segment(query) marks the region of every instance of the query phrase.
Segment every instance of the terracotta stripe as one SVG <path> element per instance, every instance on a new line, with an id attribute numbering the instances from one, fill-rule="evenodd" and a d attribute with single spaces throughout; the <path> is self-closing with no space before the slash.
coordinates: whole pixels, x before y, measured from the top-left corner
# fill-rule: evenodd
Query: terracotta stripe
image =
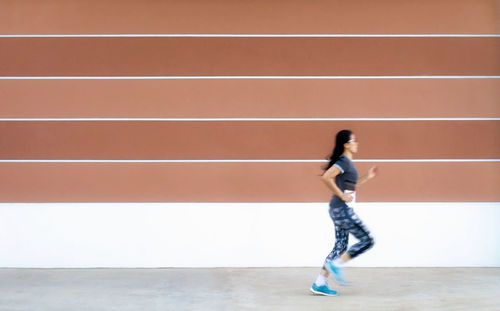
<path id="1" fill-rule="evenodd" d="M 500 79 L 449 79 L 427 80 L 422 79 L 362 80 L 0 80 L 0 92 L 3 98 L 1 118 L 78 118 L 115 117 L 197 118 L 308 117 L 312 118 L 373 117 L 500 117 Z"/>
<path id="2" fill-rule="evenodd" d="M 154 76 L 269 75 L 399 75 L 500 75 L 500 38 L 0 38 L 0 58 L 3 62 L 0 68 L 0 76 Z"/>
<path id="3" fill-rule="evenodd" d="M 345 128 L 353 130 L 359 141 L 359 158 L 405 159 L 422 158 L 500 158 L 500 121 L 377 121 L 337 122 L 333 121 L 309 122 L 305 121 L 203 122 L 187 122 L 108 121 L 104 122 L 0 122 L 0 157 L 4 159 L 323 159 L 332 151 L 335 132 Z"/>
<path id="4" fill-rule="evenodd" d="M 135 1 L 128 0 L 114 1 L 87 0 L 83 3 L 79 1 L 56 0 L 30 1 L 3 0 L 0 4 L 0 32 L 10 34 L 21 33 L 199 33 L 391 33 L 499 33 L 500 28 L 498 20 L 499 4 L 494 0 L 455 0 L 410 2 L 404 1 L 378 1 L 374 3 L 363 1 L 318 0 L 313 2 L 296 1 L 233 1 L 227 0 L 203 1 L 155 1 L 151 0 Z"/>
<path id="5" fill-rule="evenodd" d="M 319 163 L 127 163 L 0 163 L 0 175 L 9 177 L 0 179 L 0 202 L 327 202 L 332 194 L 320 180 L 321 169 Z M 380 201 L 401 202 L 451 201 L 455 202 L 476 201 L 500 201 L 500 193 L 497 188 L 500 183 L 500 163 L 380 163 L 379 168 L 379 177 L 358 189 L 358 198 L 360 202 Z M 371 164 L 361 163 L 357 165 L 359 172 L 363 174 Z"/>

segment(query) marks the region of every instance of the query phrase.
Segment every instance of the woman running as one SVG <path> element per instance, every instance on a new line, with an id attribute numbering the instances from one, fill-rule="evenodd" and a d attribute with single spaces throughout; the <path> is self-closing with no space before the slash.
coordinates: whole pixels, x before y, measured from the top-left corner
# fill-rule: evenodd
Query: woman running
<path id="1" fill-rule="evenodd" d="M 328 164 L 324 167 L 325 171 L 322 178 L 328 188 L 334 193 L 329 205 L 329 213 L 334 223 L 335 229 L 335 237 L 336 241 L 333 250 L 327 257 L 317 279 L 310 289 L 314 294 L 333 296 L 338 295 L 338 292 L 328 288 L 327 279 L 331 272 L 340 285 L 346 284 L 343 278 L 342 270 L 345 263 L 366 251 L 374 245 L 374 240 L 369 231 L 353 210 L 352 205 L 355 201 L 356 189 L 360 185 L 376 176 L 376 167 L 370 168 L 367 174 L 358 179 L 358 174 L 352 162 L 353 154 L 357 153 L 358 145 L 354 134 L 348 130 L 343 130 L 337 133 L 335 146 Z M 347 250 L 349 233 L 352 234 L 360 241 Z"/>

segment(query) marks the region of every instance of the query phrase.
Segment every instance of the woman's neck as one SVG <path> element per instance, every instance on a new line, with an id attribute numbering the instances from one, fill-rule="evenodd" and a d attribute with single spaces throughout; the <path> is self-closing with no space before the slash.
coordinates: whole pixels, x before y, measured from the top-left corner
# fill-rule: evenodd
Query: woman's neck
<path id="1" fill-rule="evenodd" d="M 353 155 L 350 151 L 346 150 L 345 150 L 343 154 L 344 155 L 350 159 L 351 161 L 353 157 Z"/>

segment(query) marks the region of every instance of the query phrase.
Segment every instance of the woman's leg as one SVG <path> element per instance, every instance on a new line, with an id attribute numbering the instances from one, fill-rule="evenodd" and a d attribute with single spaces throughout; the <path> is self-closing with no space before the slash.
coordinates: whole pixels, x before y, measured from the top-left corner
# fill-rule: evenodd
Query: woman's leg
<path id="1" fill-rule="evenodd" d="M 346 251 L 348 243 L 348 238 L 349 232 L 336 225 L 335 226 L 335 244 L 333 249 L 327 257 L 323 266 L 316 280 L 310 290 L 315 294 L 319 294 L 331 296 L 336 296 L 338 293 L 328 287 L 327 278 L 328 280 L 329 273 L 325 266 L 329 260 L 330 261 Z"/>
<path id="2" fill-rule="evenodd" d="M 327 260 L 325 263 L 326 268 L 333 273 L 334 277 L 340 285 L 345 285 L 343 274 L 343 267 L 346 262 L 365 252 L 374 245 L 374 240 L 366 226 L 352 210 L 348 210 L 346 217 L 338 224 L 343 226 L 341 227 L 347 232 L 353 235 L 360 241 L 347 250 L 347 252 L 344 248 L 340 255 L 334 256 L 332 261 Z"/>
<path id="3" fill-rule="evenodd" d="M 352 234 L 359 240 L 359 242 L 351 246 L 347 252 L 340 258 L 343 259 L 348 259 L 343 262 L 356 257 L 365 252 L 369 249 L 374 246 L 374 240 L 370 232 L 363 222 L 359 218 L 353 211 L 350 216 L 351 222 L 348 230 Z"/>
<path id="4" fill-rule="evenodd" d="M 333 250 L 332 250 L 326 258 L 324 263 L 320 272 L 321 275 L 327 278 L 329 275 L 329 273 L 325 265 L 327 261 L 331 261 L 338 257 L 347 250 L 348 242 L 348 237 L 349 233 L 347 230 L 343 229 L 339 226 L 335 225 L 335 242 Z"/>
<path id="5" fill-rule="evenodd" d="M 341 271 L 337 270 L 332 270 L 331 264 L 335 259 L 339 258 L 342 254 L 346 252 L 348 244 L 349 231 L 343 228 L 340 223 L 335 223 L 335 235 L 336 239 L 335 244 L 333 249 L 330 253 L 325 260 L 324 264 L 320 273 L 320 275 L 324 277 L 324 280 L 329 277 L 330 271 L 332 271 L 339 284 L 344 284 L 343 277 L 342 279 Z"/>
<path id="6" fill-rule="evenodd" d="M 347 230 L 343 229 L 339 226 L 335 226 L 335 242 L 333 250 L 330 253 L 326 258 L 325 261 L 332 261 L 337 258 L 341 255 L 347 250 L 349 233 Z M 329 274 L 329 273 L 324 263 L 320 272 L 320 274 L 328 278 Z"/>
<path id="7" fill-rule="evenodd" d="M 349 233 L 348 230 L 344 229 L 339 225 L 335 224 L 335 243 L 333 249 L 326 258 L 321 270 L 320 275 L 328 279 L 329 273 L 327 269 L 325 265 L 327 261 L 331 261 L 338 257 L 347 250 Z"/>
<path id="8" fill-rule="evenodd" d="M 333 249 L 327 257 L 326 260 L 332 261 L 342 255 L 347 249 L 348 245 L 349 231 L 336 224 L 335 227 L 335 244 Z M 325 268 L 325 266 L 322 267 Z"/>

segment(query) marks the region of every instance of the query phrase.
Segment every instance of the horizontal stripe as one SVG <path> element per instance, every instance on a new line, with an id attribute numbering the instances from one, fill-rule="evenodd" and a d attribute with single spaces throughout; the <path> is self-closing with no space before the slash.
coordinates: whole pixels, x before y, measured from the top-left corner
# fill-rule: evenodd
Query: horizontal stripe
<path id="1" fill-rule="evenodd" d="M 66 34 L 141 33 L 182 33 L 194 34 L 199 33 L 245 34 L 266 33 L 278 34 L 323 33 L 371 34 L 388 33 L 394 34 L 449 33 L 479 34 L 498 33 L 498 4 L 496 0 L 483 0 L 427 1 L 416 4 L 406 1 L 377 1 L 376 5 L 368 5 L 364 2 L 351 2 L 324 0 L 314 1 L 314 5 L 303 1 L 265 1 L 237 2 L 224 0 L 210 1 L 119 1 L 111 1 L 87 0 L 83 6 L 80 2 L 59 0 L 45 1 L 9 1 L 5 0 L 0 3 L 0 33 L 7 34 Z"/>
<path id="2" fill-rule="evenodd" d="M 238 266 L 245 267 L 266 266 L 316 267 L 308 273 L 297 273 L 297 269 L 277 270 L 280 278 L 287 282 L 300 276 L 305 281 L 296 288 L 296 294 L 310 282 L 334 242 L 334 226 L 328 214 L 328 203 L 142 203 L 0 203 L 0 267 L 52 268 L 113 267 L 209 267 Z M 375 236 L 375 248 L 350 262 L 348 266 L 407 266 L 411 267 L 426 266 L 483 266 L 500 267 L 500 249 L 496 247 L 500 233 L 500 202 L 456 202 L 396 203 L 357 203 L 355 211 Z M 64 303 L 70 310 L 68 293 L 80 294 L 88 280 L 78 273 L 99 277 L 107 273 L 117 283 L 106 285 L 101 281 L 92 296 L 98 304 L 108 300 L 96 292 L 102 288 L 113 288 L 113 298 L 123 287 L 130 288 L 129 280 L 136 280 L 149 289 L 153 275 L 159 278 L 158 293 L 180 283 L 167 281 L 161 273 L 171 273 L 172 269 L 141 271 L 134 270 L 132 277 L 125 277 L 122 271 L 58 271 L 62 277 L 56 281 L 53 270 L 2 270 L 3 300 L 4 310 L 15 310 L 30 289 L 43 295 L 42 301 L 47 301 L 47 292 L 53 292 L 58 302 L 64 292 Z M 468 293 L 457 298 L 454 290 L 441 289 L 435 294 L 429 295 L 435 288 L 414 295 L 430 297 L 423 305 L 429 305 L 431 309 L 446 309 L 441 299 L 447 296 L 454 301 L 456 306 L 463 301 L 465 305 L 478 305 L 477 310 L 496 310 L 493 289 L 498 287 L 500 269 L 469 269 L 471 284 Z M 376 277 L 375 272 L 356 277 L 349 270 L 349 278 L 357 281 L 356 291 L 370 291 L 370 298 L 379 293 L 385 295 L 382 299 L 377 295 L 380 308 L 370 299 L 370 309 L 380 310 L 390 303 L 384 292 L 367 286 L 366 279 Z M 401 293 L 400 286 L 415 286 L 413 282 L 434 286 L 444 284 L 432 273 L 421 274 L 425 270 L 413 269 L 406 277 L 419 277 L 410 281 L 390 281 L 398 288 L 394 295 Z M 254 288 L 256 278 L 261 280 L 267 272 L 247 268 L 250 284 L 234 282 L 234 275 L 243 272 L 232 270 L 229 279 L 239 286 Z M 463 273 L 453 270 L 446 274 L 446 279 L 450 284 L 467 282 Z M 258 302 L 266 309 L 261 296 L 251 296 L 246 292 L 240 303 L 247 305 L 247 299 Z M 53 291 L 52 285 L 70 284 L 78 284 L 74 290 Z M 176 299 L 176 309 L 220 309 L 200 298 L 205 308 L 182 308 Z M 279 302 L 281 309 L 294 310 L 285 306 L 298 300 L 286 299 L 290 293 Z M 206 286 L 225 286 L 225 278 L 219 283 L 213 278 L 207 278 Z M 143 297 L 144 291 L 138 290 L 132 293 L 134 302 Z M 474 245 L 474 257 L 464 250 L 464 245 Z M 161 309 L 157 303 L 160 298 L 153 298 L 154 307 L 143 308 L 149 310 Z M 315 310 L 305 301 L 298 310 Z M 448 242 L 444 253 L 442 243 L 436 243 L 436 237 Z M 384 270 L 379 270 L 380 280 L 389 280 Z M 326 304 L 324 300 L 311 298 L 314 304 Z M 206 277 L 206 272 L 197 269 L 196 274 Z M 483 284 L 489 284 L 491 290 L 488 295 Z M 268 284 L 278 284 L 283 280 L 270 280 Z M 395 272 L 401 278 L 405 273 L 400 269 Z M 422 256 L 422 254 L 440 254 L 436 256 Z M 186 302 L 199 301 L 189 297 Z M 343 294 L 351 295 L 346 289 Z M 243 296 L 233 295 L 231 299 Z"/>
<path id="3" fill-rule="evenodd" d="M 255 121 L 309 121 L 322 120 L 326 121 L 345 120 L 355 121 L 372 120 L 486 120 L 499 118 L 500 79 L 306 79 L 232 79 L 129 80 L 102 80 L 0 80 L 0 93 L 3 99 L 1 120 L 66 121 L 87 120 L 116 121 L 120 120 L 137 121 L 221 121 Z"/>
<path id="4" fill-rule="evenodd" d="M 271 38 L 451 38 L 471 38 L 475 37 L 484 38 L 500 37 L 500 34 L 11 34 L 13 35 L 1 34 L 0 38 L 147 38 L 151 37 L 156 38 L 217 38 Z"/>
<path id="5" fill-rule="evenodd" d="M 0 80 L 145 80 L 175 80 L 210 79 L 292 79 L 500 79 L 500 75 L 486 75 L 480 76 L 458 75 L 435 75 L 431 76 L 427 75 L 405 76 L 392 75 L 388 76 L 315 76 L 273 76 L 268 76 L 0 76 Z"/>
<path id="6" fill-rule="evenodd" d="M 0 118 L 0 122 L 29 122 L 33 121 L 50 122 L 54 121 L 57 122 L 71 121 L 78 122 L 82 121 L 86 122 L 99 121 L 155 121 L 178 122 L 216 122 L 220 121 L 224 122 L 255 121 L 281 121 L 285 122 L 290 121 L 352 121 L 499 121 L 500 118 Z"/>
<path id="7" fill-rule="evenodd" d="M 69 159 L 56 159 L 52 160 L 44 159 L 35 159 L 11 160 L 0 159 L 0 163 L 326 163 L 329 161 L 322 159 L 271 159 L 235 159 L 213 160 L 208 159 L 192 160 L 149 160 L 145 159 L 139 160 L 113 160 L 107 159 L 99 160 L 77 159 L 67 160 Z M 458 162 L 500 162 L 500 159 L 354 159 L 353 162 L 358 163 L 435 163 Z"/>
<path id="8" fill-rule="evenodd" d="M 500 159 L 354 159 L 353 162 L 364 163 L 392 163 L 390 162 L 397 163 L 416 163 L 421 162 L 425 163 L 425 162 L 429 163 L 452 162 L 499 162 Z"/>
<path id="9" fill-rule="evenodd" d="M 0 179 L 0 202 L 266 202 L 328 202 L 332 194 L 321 181 L 322 165 L 318 163 L 0 163 L 0 175 L 9 177 Z M 358 202 L 493 202 L 500 201 L 500 193 L 497 188 L 500 183 L 500 162 L 491 163 L 377 163 L 378 173 L 377 178 L 359 188 L 357 195 Z M 357 163 L 356 165 L 361 177 L 373 163 Z"/>
<path id="10" fill-rule="evenodd" d="M 0 122 L 0 143 L 0 159 L 152 159 L 188 160 L 203 159 L 318 159 L 327 157 L 333 147 L 334 136 L 339 130 L 347 128 L 353 130 L 359 142 L 358 158 L 403 159 L 455 158 L 460 159 L 486 158 L 500 158 L 500 121 L 427 121 L 353 122 L 349 121 L 327 122 L 196 122 Z"/>
<path id="11" fill-rule="evenodd" d="M 267 208 L 272 206 L 278 208 L 295 206 L 293 207 L 302 206 L 307 207 L 307 204 L 311 204 L 310 208 L 319 209 L 324 211 L 325 206 L 325 202 L 302 202 L 298 203 L 288 202 L 266 202 L 270 205 L 262 205 L 262 203 L 244 202 L 232 202 L 226 203 L 218 202 L 214 203 L 208 202 L 178 202 L 174 203 L 162 202 L 98 202 L 36 202 L 31 203 L 15 202 L 10 203 L 0 203 L 0 209 L 9 207 L 28 208 L 49 208 L 49 207 L 66 209 L 68 207 L 95 207 L 98 205 L 103 205 L 109 207 L 123 207 L 128 206 L 132 207 L 141 206 L 137 204 L 145 204 L 142 206 L 157 207 L 161 208 L 165 206 L 169 206 L 182 209 L 192 207 L 215 208 L 219 206 L 227 206 L 232 209 L 234 206 L 261 207 Z M 497 209 L 497 206 L 500 202 L 495 201 L 489 202 L 479 201 L 481 202 L 443 202 L 439 201 L 433 202 L 366 202 L 365 203 L 357 202 L 358 208 L 365 208 L 369 206 L 381 206 L 384 204 L 399 208 L 399 203 L 403 206 L 410 208 L 417 208 L 422 206 L 426 206 L 430 208 L 436 208 L 432 205 L 437 205 L 450 207 L 454 206 L 459 207 L 474 207 L 474 205 L 490 208 Z"/>
<path id="12" fill-rule="evenodd" d="M 324 76 L 361 75 L 467 75 L 500 75 L 500 38 L 0 38 L 1 52 L 0 57 L 5 60 L 0 72 L 1 76 L 208 76 L 213 76 L 310 75 Z"/>
<path id="13" fill-rule="evenodd" d="M 338 164 L 334 164 L 334 166 L 338 168 L 340 171 L 342 175 L 344 172 L 343 168 L 339 165 Z"/>

